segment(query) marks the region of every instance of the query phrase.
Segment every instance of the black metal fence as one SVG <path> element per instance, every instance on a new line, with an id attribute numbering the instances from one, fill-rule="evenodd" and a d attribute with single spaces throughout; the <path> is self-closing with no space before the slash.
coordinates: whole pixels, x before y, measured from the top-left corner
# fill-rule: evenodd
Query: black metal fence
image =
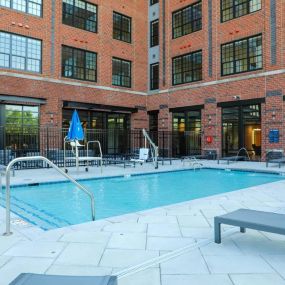
<path id="1" fill-rule="evenodd" d="M 64 138 L 67 134 L 68 130 L 59 128 L 43 127 L 38 128 L 12 129 L 0 125 L 0 164 L 7 165 L 13 158 L 27 156 L 43 155 L 48 158 L 62 168 L 64 161 Z M 89 129 L 85 131 L 85 146 L 87 141 L 99 140 L 102 147 L 103 156 L 113 157 L 128 158 L 136 153 L 139 148 L 144 147 L 145 141 L 141 130 L 104 129 L 100 130 Z M 178 132 L 160 131 L 158 132 L 150 132 L 150 136 L 159 147 L 159 155 L 163 157 L 177 157 L 201 153 L 201 134 L 193 132 Z M 27 163 L 22 163 L 17 166 L 20 168 L 25 168 L 44 167 L 45 165 L 40 162 L 31 162 Z M 98 153 L 98 149 L 95 148 L 91 150 L 93 156 Z M 82 148 L 80 155 L 86 155 L 86 148 Z M 70 152 L 69 148 L 66 150 Z"/>

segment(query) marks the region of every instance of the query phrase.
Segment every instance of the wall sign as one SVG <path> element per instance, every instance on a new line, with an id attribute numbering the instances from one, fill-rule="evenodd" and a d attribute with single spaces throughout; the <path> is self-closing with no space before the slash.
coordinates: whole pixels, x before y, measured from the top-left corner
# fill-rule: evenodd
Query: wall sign
<path id="1" fill-rule="evenodd" d="M 275 129 L 273 129 L 269 131 L 269 143 L 279 143 L 279 130 Z"/>

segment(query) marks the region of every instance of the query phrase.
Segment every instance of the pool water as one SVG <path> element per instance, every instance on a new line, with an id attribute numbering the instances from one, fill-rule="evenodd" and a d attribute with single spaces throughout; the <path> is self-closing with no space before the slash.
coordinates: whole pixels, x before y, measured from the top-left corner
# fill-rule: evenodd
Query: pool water
<path id="1" fill-rule="evenodd" d="M 182 171 L 142 175 L 127 177 L 98 179 L 81 181 L 81 183 L 94 193 L 96 205 L 96 219 L 100 219 L 172 204 L 236 190 L 249 187 L 277 181 L 285 178 L 279 175 L 259 173 L 232 171 L 202 169 L 197 171 Z M 79 190 L 72 183 L 55 183 L 51 184 L 42 184 L 34 186 L 15 187 L 11 189 L 11 210 L 30 223 L 37 225 L 46 230 L 86 222 L 91 220 L 90 200 L 88 196 Z M 5 190 L 0 191 L 0 205 L 5 206 Z"/>

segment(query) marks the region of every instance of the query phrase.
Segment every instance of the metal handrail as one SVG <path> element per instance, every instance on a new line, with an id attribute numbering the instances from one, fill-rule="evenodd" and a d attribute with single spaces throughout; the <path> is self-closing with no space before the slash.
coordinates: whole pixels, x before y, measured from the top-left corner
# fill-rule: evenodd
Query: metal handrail
<path id="1" fill-rule="evenodd" d="M 91 203 L 91 207 L 92 219 L 94 222 L 95 218 L 95 201 L 94 194 L 87 189 L 63 171 L 57 166 L 55 164 L 45 157 L 41 156 L 36 156 L 32 157 L 21 157 L 13 159 L 8 165 L 6 169 L 5 176 L 6 174 L 6 233 L 3 235 L 8 236 L 12 234 L 12 233 L 10 229 L 10 179 L 10 171 L 14 164 L 18 162 L 37 161 L 44 161 L 58 172 L 61 174 L 71 182 L 76 185 L 76 186 L 90 197 Z"/>
<path id="2" fill-rule="evenodd" d="M 101 145 L 100 141 L 96 141 L 98 140 L 94 141 L 88 141 L 87 144 L 87 158 L 89 155 L 89 145 L 92 143 L 97 143 L 99 148 L 100 156 L 102 158 L 103 158 L 102 149 L 101 150 Z"/>
<path id="3" fill-rule="evenodd" d="M 92 144 L 98 144 L 99 150 L 101 161 L 100 160 L 101 174 L 103 171 L 102 167 L 103 161 L 103 157 L 101 145 L 100 141 L 96 140 L 94 141 L 88 141 L 87 144 L 87 157 L 89 157 L 89 145 Z"/>
<path id="4" fill-rule="evenodd" d="M 142 131 L 145 138 L 145 148 L 146 146 L 146 141 L 148 141 L 150 145 L 153 149 L 154 151 L 154 155 L 152 152 L 153 162 L 156 169 L 158 168 L 158 146 L 154 145 L 156 144 L 154 143 L 145 129 L 142 130 Z"/>

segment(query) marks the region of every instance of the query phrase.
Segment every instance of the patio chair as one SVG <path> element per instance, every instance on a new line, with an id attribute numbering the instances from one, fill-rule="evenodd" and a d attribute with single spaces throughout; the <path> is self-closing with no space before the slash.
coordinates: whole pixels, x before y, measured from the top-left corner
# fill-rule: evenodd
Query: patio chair
<path id="1" fill-rule="evenodd" d="M 270 166 L 269 165 L 269 163 L 278 164 L 279 168 L 281 168 L 281 164 L 285 163 L 285 158 L 283 152 L 284 151 L 278 150 L 273 150 L 266 153 L 266 167 Z"/>
<path id="2" fill-rule="evenodd" d="M 114 276 L 92 276 L 88 277 L 88 276 L 84 277 L 78 276 L 63 276 L 49 275 L 39 274 L 23 273 L 18 276 L 15 280 L 10 283 L 10 285 L 80 285 L 117 285 L 117 278 Z"/>
<path id="3" fill-rule="evenodd" d="M 224 215 L 214 217 L 214 227 L 215 243 L 221 243 L 221 224 L 223 224 L 240 227 L 240 232 L 245 233 L 246 228 L 278 234 L 285 235 L 285 224 L 284 222 L 285 218 L 285 214 L 280 214 L 268 212 L 259 211 L 246 209 L 240 209 Z"/>

